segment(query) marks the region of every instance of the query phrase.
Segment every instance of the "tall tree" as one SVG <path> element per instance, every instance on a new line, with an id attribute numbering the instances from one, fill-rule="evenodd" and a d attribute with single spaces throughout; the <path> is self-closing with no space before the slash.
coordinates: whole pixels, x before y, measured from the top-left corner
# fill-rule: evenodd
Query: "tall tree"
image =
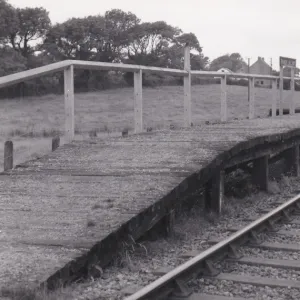
<path id="1" fill-rule="evenodd" d="M 34 52 L 35 47 L 32 42 L 38 43 L 42 39 L 44 38 L 51 25 L 51 22 L 47 11 L 43 8 L 39 7 L 39 8 L 17 8 L 18 27 L 9 34 L 9 42 L 13 49 L 21 53 L 24 57 L 28 58 L 28 56 Z"/>
<path id="2" fill-rule="evenodd" d="M 2 45 L 6 43 L 11 33 L 15 32 L 18 28 L 19 24 L 18 20 L 17 11 L 14 7 L 9 4 L 8 4 L 6 0 L 0 0 L 0 42 Z"/>
<path id="3" fill-rule="evenodd" d="M 210 66 L 210 70 L 215 71 L 219 70 L 221 68 L 227 68 L 234 72 L 236 72 L 240 70 L 242 68 L 246 66 L 246 62 L 243 60 L 242 56 L 238 53 L 234 53 L 230 54 L 226 54 L 221 56 L 217 58 L 212 61 Z"/>

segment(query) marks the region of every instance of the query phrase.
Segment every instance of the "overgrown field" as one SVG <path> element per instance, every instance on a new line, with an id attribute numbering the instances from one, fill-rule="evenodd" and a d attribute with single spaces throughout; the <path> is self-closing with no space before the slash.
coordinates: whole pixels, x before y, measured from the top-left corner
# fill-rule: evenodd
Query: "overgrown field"
<path id="1" fill-rule="evenodd" d="M 29 98 L 0 100 L 1 124 L 1 145 L 8 139 L 14 140 L 15 149 L 15 164 L 49 152 L 51 148 L 51 136 L 64 131 L 64 102 L 63 95 L 46 95 L 48 96 Z M 114 133 L 119 134 L 124 128 L 133 129 L 134 125 L 133 104 L 133 88 L 124 88 L 97 92 L 75 94 L 75 129 L 78 136 L 91 133 L 105 135 Z M 151 127 L 155 129 L 168 128 L 172 124 L 180 127 L 183 123 L 183 86 L 165 86 L 154 88 L 143 88 L 143 97 L 144 127 Z M 198 85 L 192 86 L 192 120 L 195 125 L 205 121 L 217 121 L 220 117 L 220 84 L 212 85 Z M 230 119 L 239 118 L 246 118 L 248 114 L 248 87 L 234 86 L 227 86 L 228 114 Z M 265 117 L 271 107 L 272 94 L 270 89 L 255 88 L 255 106 L 256 116 Z M 289 91 L 284 91 L 285 107 L 287 107 L 291 97 Z M 300 106 L 299 92 L 295 92 L 296 106 Z M 3 146 L 0 147 L 0 157 L 3 157 Z"/>

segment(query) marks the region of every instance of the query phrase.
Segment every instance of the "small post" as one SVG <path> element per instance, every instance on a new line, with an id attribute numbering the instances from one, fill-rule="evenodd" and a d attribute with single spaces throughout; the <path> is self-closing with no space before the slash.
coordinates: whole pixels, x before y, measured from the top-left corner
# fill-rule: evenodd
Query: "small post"
<path id="1" fill-rule="evenodd" d="M 11 141 L 6 141 L 4 147 L 4 171 L 7 171 L 12 169 L 13 167 L 13 142 Z"/>
<path id="2" fill-rule="evenodd" d="M 74 138 L 75 125 L 74 116 L 74 68 L 72 64 L 71 66 L 70 66 L 64 70 L 64 88 L 65 110 L 65 130 L 66 140 L 71 143 Z"/>
<path id="3" fill-rule="evenodd" d="M 250 83 L 250 93 L 249 110 L 249 119 L 254 119 L 255 115 L 254 110 L 254 103 L 255 99 L 254 90 L 254 85 L 255 79 L 256 78 L 252 77 L 250 79 L 249 77 Z"/>
<path id="4" fill-rule="evenodd" d="M 175 214 L 175 210 L 171 210 L 167 215 L 163 217 L 163 223 L 162 225 L 164 229 L 164 233 L 165 237 L 171 237 L 174 233 Z"/>
<path id="5" fill-rule="evenodd" d="M 253 184 L 258 187 L 262 190 L 267 191 L 268 189 L 269 166 L 268 163 L 268 157 L 267 155 L 256 159 L 253 161 L 252 180 Z"/>
<path id="6" fill-rule="evenodd" d="M 56 150 L 60 145 L 60 137 L 58 136 L 53 138 L 52 139 L 52 152 Z"/>
<path id="7" fill-rule="evenodd" d="M 272 118 L 276 117 L 277 100 L 277 79 L 273 79 L 272 82 Z"/>
<path id="8" fill-rule="evenodd" d="M 289 175 L 291 175 L 297 177 L 300 175 L 299 162 L 299 145 L 296 145 L 291 148 L 285 151 L 284 156 L 285 162 L 286 164 L 285 169 L 285 173 Z"/>
<path id="9" fill-rule="evenodd" d="M 184 127 L 190 127 L 192 122 L 191 117 L 191 76 L 190 69 L 191 71 L 190 62 L 190 47 L 186 46 L 184 50 L 184 70 L 188 71 L 188 75 L 184 77 Z"/>
<path id="10" fill-rule="evenodd" d="M 224 77 L 221 77 L 221 121 L 223 122 L 227 121 L 227 91 L 226 80 L 227 78 L 225 74 Z"/>
<path id="11" fill-rule="evenodd" d="M 224 198 L 224 170 L 217 170 L 216 174 L 210 179 L 206 186 L 205 193 L 205 206 L 206 210 L 210 210 L 216 212 L 216 213 L 221 215 Z"/>
<path id="12" fill-rule="evenodd" d="M 290 114 L 293 115 L 295 114 L 295 103 L 294 99 L 295 93 L 295 68 L 291 68 L 291 95 L 290 110 Z"/>
<path id="13" fill-rule="evenodd" d="M 281 65 L 280 70 L 279 87 L 280 91 L 279 104 L 279 115 L 282 116 L 283 114 L 283 65 L 282 67 Z"/>
<path id="14" fill-rule="evenodd" d="M 134 111 L 135 129 L 135 133 L 139 133 L 143 132 L 143 113 L 142 104 L 143 100 L 142 95 L 142 69 L 138 71 L 134 72 Z"/>

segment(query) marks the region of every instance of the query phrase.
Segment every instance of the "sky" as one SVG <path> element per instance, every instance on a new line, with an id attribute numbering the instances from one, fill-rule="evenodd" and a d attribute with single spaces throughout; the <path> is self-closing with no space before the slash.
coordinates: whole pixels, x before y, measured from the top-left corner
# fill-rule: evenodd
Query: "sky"
<path id="1" fill-rule="evenodd" d="M 72 17 L 84 17 L 90 15 L 104 14 L 108 10 L 116 8 L 134 13 L 143 21 L 155 21 L 164 20 L 169 24 L 180 28 L 185 32 L 194 32 L 203 48 L 203 53 L 212 60 L 217 57 L 228 53 L 239 52 L 245 60 L 250 57 L 251 64 L 256 61 L 258 56 L 264 57 L 265 61 L 269 63 L 272 57 L 273 68 L 278 69 L 280 55 L 297 59 L 297 67 L 300 60 L 300 25 L 299 18 L 300 0 L 180 0 L 153 0 L 149 1 L 133 0 L 86 0 L 82 1 L 70 0 L 8 0 L 9 3 L 17 7 L 43 7 L 48 11 L 52 23 L 62 22 Z"/>

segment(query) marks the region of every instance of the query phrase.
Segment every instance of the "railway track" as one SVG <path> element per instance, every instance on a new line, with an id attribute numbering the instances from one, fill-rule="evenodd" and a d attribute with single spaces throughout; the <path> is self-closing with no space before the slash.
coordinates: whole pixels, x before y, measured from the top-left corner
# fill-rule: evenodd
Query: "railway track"
<path id="1" fill-rule="evenodd" d="M 184 253 L 183 258 L 187 259 L 186 262 L 172 270 L 162 269 L 156 272 L 162 276 L 148 285 L 136 291 L 129 291 L 125 300 L 159 299 L 170 300 L 186 299 L 191 300 L 225 300 L 264 299 L 300 299 L 300 193 L 282 203 L 276 203 L 277 207 L 265 213 L 256 220 L 245 220 L 245 226 L 241 228 L 229 228 L 232 234 L 224 240 L 210 240 L 211 247 L 200 253 L 194 252 Z"/>

